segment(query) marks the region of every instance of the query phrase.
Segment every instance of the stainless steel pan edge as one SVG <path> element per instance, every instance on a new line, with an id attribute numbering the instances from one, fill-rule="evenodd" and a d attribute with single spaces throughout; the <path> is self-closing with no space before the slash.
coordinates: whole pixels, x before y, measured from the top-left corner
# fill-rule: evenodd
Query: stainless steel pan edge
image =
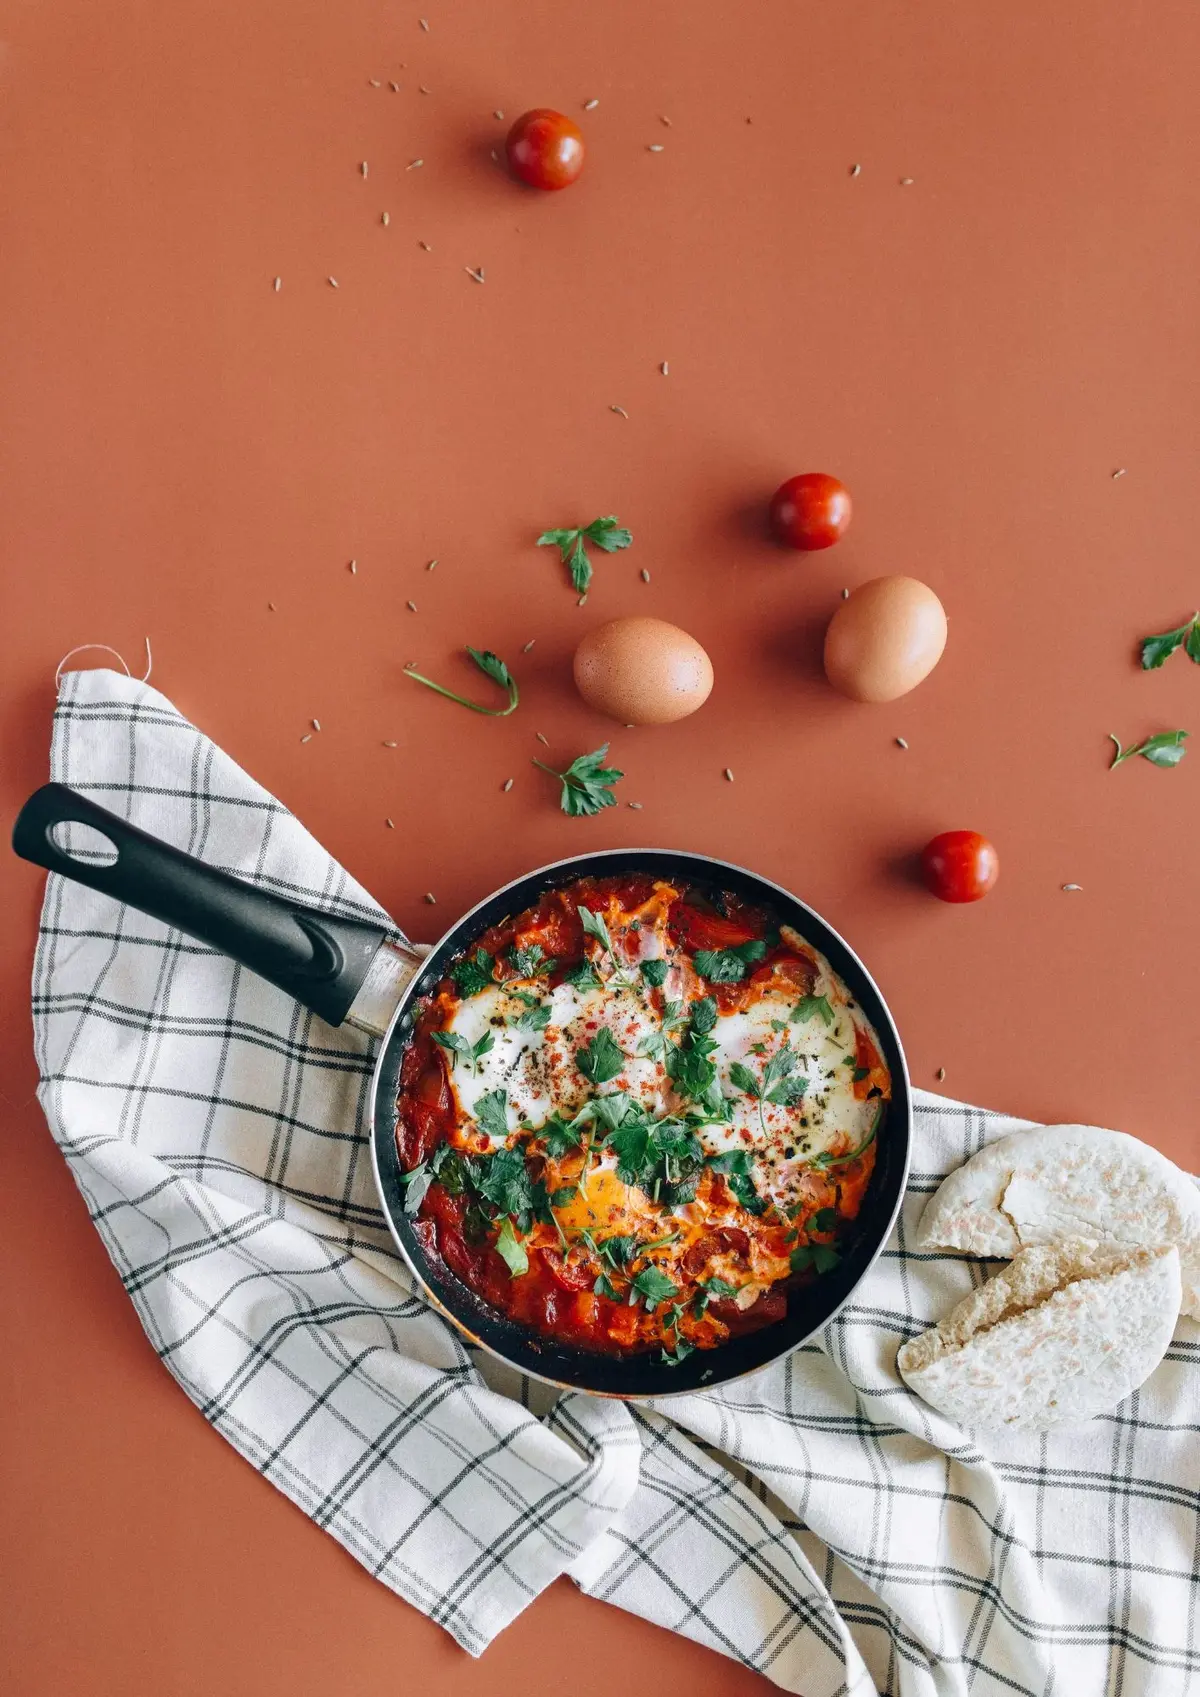
<path id="1" fill-rule="evenodd" d="M 405 987 L 382 1040 L 368 1098 L 372 1168 L 382 1210 L 396 1248 L 427 1299 L 475 1347 L 485 1350 L 512 1368 L 555 1388 L 634 1401 L 658 1401 L 745 1379 L 796 1352 L 842 1312 L 882 1254 L 903 1203 L 911 1159 L 911 1081 L 901 1039 L 885 999 L 857 953 L 827 921 L 785 887 L 748 868 L 689 851 L 649 848 L 602 850 L 557 860 L 514 878 L 478 902 L 434 943 Z M 561 1360 L 564 1352 L 498 1346 L 482 1311 L 477 1332 L 434 1287 L 398 1220 L 396 1176 L 400 1168 L 395 1143 L 395 1073 L 407 1034 L 400 1031 L 414 1003 L 444 975 L 447 964 L 492 924 L 507 895 L 519 896 L 520 907 L 530 906 L 530 886 L 566 882 L 638 860 L 661 861 L 663 876 L 675 867 L 714 885 L 743 881 L 781 907 L 804 916 L 797 928 L 827 956 L 831 939 L 843 960 L 833 962 L 837 971 L 848 961 L 874 1005 L 867 1010 L 884 1043 L 893 1083 L 892 1107 L 887 1120 L 886 1143 L 894 1162 L 899 1145 L 899 1165 L 888 1174 L 891 1199 L 884 1218 L 875 1220 L 871 1234 L 875 1246 L 860 1260 L 845 1291 L 811 1328 L 782 1342 L 791 1316 L 739 1343 L 779 1335 L 782 1346 L 749 1365 L 725 1373 L 720 1362 L 736 1350 L 736 1344 L 694 1355 L 677 1368 L 635 1357 L 617 1365 L 655 1369 L 661 1385 L 620 1387 L 614 1383 L 614 1358 L 573 1351 L 571 1372 L 554 1371 L 547 1354 Z M 381 1097 L 381 1083 L 390 1099 Z"/>

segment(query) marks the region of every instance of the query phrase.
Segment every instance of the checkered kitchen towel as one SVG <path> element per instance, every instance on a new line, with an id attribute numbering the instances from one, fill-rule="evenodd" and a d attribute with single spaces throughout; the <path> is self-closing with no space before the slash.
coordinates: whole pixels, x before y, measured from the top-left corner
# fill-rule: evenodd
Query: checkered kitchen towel
<path id="1" fill-rule="evenodd" d="M 1159 1697 L 1200 1690 L 1200 1448 L 1200 1332 L 1185 1321 L 1166 1360 L 1139 1394 L 1079 1432 L 978 1442 L 911 1396 L 895 1375 L 895 1352 L 984 1276 L 978 1265 L 910 1250 L 922 1202 L 949 1168 L 1018 1122 L 924 1094 L 918 1098 L 913 1177 L 900 1228 L 854 1302 L 811 1345 L 744 1382 L 648 1408 L 566 1394 L 540 1417 L 525 1387 L 474 1357 L 423 1301 L 393 1251 L 373 1194 L 364 1109 L 373 1045 L 355 1031 L 335 1031 L 232 962 L 110 899 L 50 878 L 32 985 L 36 1041 L 46 1116 L 155 1350 L 204 1415 L 253 1464 L 381 1579 L 477 1653 L 560 1572 L 591 1593 L 718 1649 L 804 1696 Z M 105 670 L 67 675 L 55 720 L 51 774 L 190 852 L 266 886 L 346 914 L 376 917 L 380 910 L 288 813 L 150 687 Z"/>

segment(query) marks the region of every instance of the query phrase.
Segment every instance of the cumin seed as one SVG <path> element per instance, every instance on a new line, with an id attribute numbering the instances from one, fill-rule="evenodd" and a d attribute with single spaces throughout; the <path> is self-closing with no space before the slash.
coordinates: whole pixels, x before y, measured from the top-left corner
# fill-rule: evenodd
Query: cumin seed
<path id="1" fill-rule="evenodd" d="M 843 600 L 848 600 L 850 597 L 850 591 L 848 587 L 843 587 L 841 594 Z"/>
<path id="2" fill-rule="evenodd" d="M 302 745 L 312 740 L 312 733 L 310 732 L 301 736 L 300 741 Z"/>
<path id="3" fill-rule="evenodd" d="M 422 240 L 418 244 L 424 251 L 428 252 L 432 251 L 431 245 Z"/>
<path id="4" fill-rule="evenodd" d="M 672 127 L 672 122 L 670 118 L 660 114 L 660 122 L 667 127 Z"/>
<path id="5" fill-rule="evenodd" d="M 330 275 L 327 279 L 330 286 L 336 289 L 340 286 L 336 278 Z"/>
<path id="6" fill-rule="evenodd" d="M 914 179 L 910 177 L 904 177 L 899 180 L 901 186 L 912 186 L 914 182 Z"/>
<path id="7" fill-rule="evenodd" d="M 369 86 L 376 88 L 379 88 L 381 85 L 380 81 L 376 79 L 369 79 Z"/>
<path id="8" fill-rule="evenodd" d="M 1127 468 L 1122 467 L 1114 470 L 1111 474 L 1112 479 L 1115 480 L 1127 474 Z"/>
<path id="9" fill-rule="evenodd" d="M 649 144 L 647 150 L 653 153 L 660 153 L 665 150 L 663 144 Z"/>
<path id="10" fill-rule="evenodd" d="M 586 592 L 578 596 L 577 603 L 578 606 L 583 606 L 587 600 L 587 595 Z"/>
<path id="11" fill-rule="evenodd" d="M 901 736 L 897 736 L 894 741 L 898 747 L 904 750 L 908 750 L 909 745 L 905 738 Z"/>
<path id="12" fill-rule="evenodd" d="M 651 575 L 648 568 L 642 568 L 640 574 L 642 581 L 648 584 L 651 580 Z"/>
<path id="13" fill-rule="evenodd" d="M 472 279 L 481 284 L 485 282 L 485 274 L 482 266 L 476 269 L 474 269 L 468 266 L 463 268 Z"/>
<path id="14" fill-rule="evenodd" d="M 493 116 L 496 120 L 501 121 L 503 120 L 505 115 L 502 110 L 497 109 L 493 112 Z"/>
<path id="15" fill-rule="evenodd" d="M 500 156 L 498 150 L 494 147 L 490 149 L 490 154 L 492 161 L 498 164 L 500 163 Z"/>
<path id="16" fill-rule="evenodd" d="M 587 111 L 594 110 L 599 104 L 598 98 L 592 98 L 584 103 L 583 110 Z"/>
<path id="17" fill-rule="evenodd" d="M 1076 883 L 1067 883 L 1060 886 L 1064 892 L 1077 892 L 1082 893 L 1082 886 Z"/>
<path id="18" fill-rule="evenodd" d="M 351 559 L 348 564 L 348 568 L 351 574 L 357 574 L 357 563 L 356 559 Z"/>
<path id="19" fill-rule="evenodd" d="M 861 164 L 855 163 L 850 167 L 849 174 L 852 178 L 859 176 L 861 174 L 862 168 Z"/>
<path id="20" fill-rule="evenodd" d="M 530 651 L 535 644 L 536 639 L 530 639 L 522 648 L 522 653 L 526 653 Z"/>
<path id="21" fill-rule="evenodd" d="M 433 558 L 427 562 L 426 569 L 428 571 L 433 571 L 439 563 L 437 558 Z"/>
<path id="22" fill-rule="evenodd" d="M 660 371 L 663 376 L 669 376 L 669 366 L 668 362 L 664 360 L 660 365 Z"/>
<path id="23" fill-rule="evenodd" d="M 436 898 L 432 892 L 426 892 L 424 898 L 425 901 L 430 905 L 436 905 Z"/>
<path id="24" fill-rule="evenodd" d="M 622 406 L 611 404 L 610 411 L 626 419 L 630 418 L 629 415 Z"/>
<path id="25" fill-rule="evenodd" d="M 734 782 L 734 774 L 731 768 L 726 767 L 723 774 L 726 780 L 730 782 Z"/>
<path id="26" fill-rule="evenodd" d="M 381 224 L 386 227 L 390 222 L 390 214 L 385 210 L 381 215 Z"/>
<path id="27" fill-rule="evenodd" d="M 412 169 L 422 167 L 424 163 L 423 158 L 416 158 L 409 163 L 405 168 L 406 171 L 411 171 Z"/>
<path id="28" fill-rule="evenodd" d="M 419 18 L 419 26 L 423 31 L 428 32 L 430 27 L 427 19 L 423 18 Z"/>
<path id="29" fill-rule="evenodd" d="M 389 749 L 395 749 L 398 745 L 396 741 L 392 740 L 384 740 L 382 746 Z"/>
<path id="30" fill-rule="evenodd" d="M 274 292 L 279 292 L 282 284 L 282 280 L 280 276 L 275 276 L 273 283 Z"/>
<path id="31" fill-rule="evenodd" d="M 272 612 L 276 611 L 276 604 L 272 602 L 267 603 L 268 610 L 272 611 Z"/>
<path id="32" fill-rule="evenodd" d="M 511 790 L 514 784 L 514 779 L 511 777 L 506 780 L 502 786 L 502 791 L 506 793 Z"/>
<path id="33" fill-rule="evenodd" d="M 644 805 L 639 802 L 631 802 L 626 803 L 631 810 L 642 810 Z"/>
<path id="34" fill-rule="evenodd" d="M 539 731 L 535 733 L 536 739 L 545 746 L 549 747 L 548 739 Z"/>
<path id="35" fill-rule="evenodd" d="M 936 1081 L 944 1081 L 946 1074 L 945 1067 L 939 1067 L 935 1074 Z"/>
<path id="36" fill-rule="evenodd" d="M 432 92 L 429 87 L 421 85 L 419 89 L 420 94 L 428 95 Z"/>
<path id="37" fill-rule="evenodd" d="M 410 599 L 405 603 L 410 611 L 414 612 L 418 611 L 416 603 Z"/>
<path id="38" fill-rule="evenodd" d="M 312 729 L 316 732 L 320 732 L 322 728 L 319 720 L 314 717 L 311 721 Z"/>
<path id="39" fill-rule="evenodd" d="M 385 824 L 386 828 L 391 829 L 395 828 L 393 820 L 390 818 L 385 818 Z"/>
<path id="40" fill-rule="evenodd" d="M 364 179 L 368 179 L 368 170 L 369 172 L 368 162 L 364 160 L 360 164 L 360 173 Z"/>
<path id="41" fill-rule="evenodd" d="M 401 85 L 395 81 L 389 81 L 389 89 L 393 92 L 400 92 Z"/>

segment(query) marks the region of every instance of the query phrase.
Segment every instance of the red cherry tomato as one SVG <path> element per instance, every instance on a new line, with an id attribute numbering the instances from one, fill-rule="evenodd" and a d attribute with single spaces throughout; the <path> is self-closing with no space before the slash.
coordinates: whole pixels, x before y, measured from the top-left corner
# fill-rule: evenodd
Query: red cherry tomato
<path id="1" fill-rule="evenodd" d="M 790 478 L 775 492 L 770 505 L 770 525 L 779 542 L 792 548 L 809 551 L 827 548 L 839 540 L 850 523 L 852 508 L 849 492 L 839 480 L 825 473 L 807 473 Z"/>
<path id="2" fill-rule="evenodd" d="M 585 149 L 583 136 L 577 125 L 566 116 L 551 109 L 532 109 L 517 119 L 509 131 L 506 143 L 507 158 L 511 174 L 530 186 L 545 190 L 560 190 L 575 182 L 583 167 Z"/>
<path id="3" fill-rule="evenodd" d="M 927 886 L 934 895 L 946 902 L 961 903 L 979 900 L 989 892 L 998 879 L 999 863 L 995 848 L 985 837 L 973 831 L 955 830 L 939 834 L 929 841 L 922 852 L 922 871 Z"/>

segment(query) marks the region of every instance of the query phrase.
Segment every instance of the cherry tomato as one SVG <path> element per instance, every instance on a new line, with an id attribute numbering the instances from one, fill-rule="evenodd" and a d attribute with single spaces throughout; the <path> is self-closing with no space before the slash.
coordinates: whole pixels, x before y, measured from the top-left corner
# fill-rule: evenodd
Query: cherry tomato
<path id="1" fill-rule="evenodd" d="M 806 473 L 791 478 L 782 484 L 772 497 L 769 514 L 772 531 L 780 543 L 796 549 L 811 551 L 827 548 L 839 540 L 850 523 L 852 508 L 849 492 L 839 480 L 825 473 Z"/>
<path id="2" fill-rule="evenodd" d="M 518 118 L 509 131 L 506 143 L 507 158 L 511 173 L 529 186 L 545 190 L 560 190 L 575 182 L 583 167 L 585 152 L 583 135 L 577 125 L 566 116 L 551 109 L 532 109 Z"/>
<path id="3" fill-rule="evenodd" d="M 979 900 L 989 892 L 998 878 L 999 866 L 997 853 L 991 842 L 978 833 L 966 830 L 955 830 L 939 834 L 929 841 L 922 852 L 922 871 L 927 886 L 934 895 L 946 902 L 961 903 Z"/>

